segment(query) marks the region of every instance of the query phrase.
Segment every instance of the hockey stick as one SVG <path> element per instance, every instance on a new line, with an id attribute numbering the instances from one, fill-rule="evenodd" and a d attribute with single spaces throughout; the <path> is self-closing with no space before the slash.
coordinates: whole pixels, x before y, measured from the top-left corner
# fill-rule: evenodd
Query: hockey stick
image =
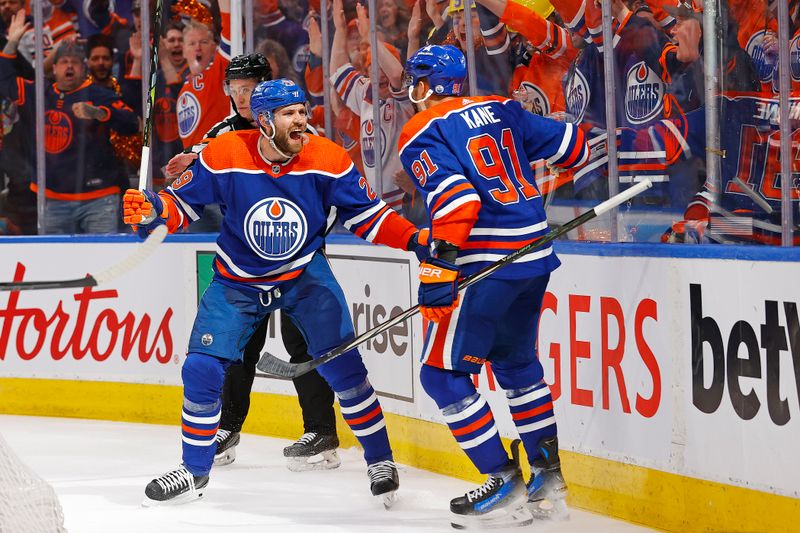
<path id="1" fill-rule="evenodd" d="M 152 137 L 152 129 L 154 120 L 153 111 L 157 78 L 158 60 L 158 50 L 160 39 L 162 12 L 162 0 L 156 0 L 155 20 L 153 22 L 152 32 L 153 40 L 152 49 L 150 55 L 150 66 L 147 103 L 146 104 L 143 128 L 143 140 L 140 169 L 139 174 L 139 184 L 138 189 L 142 190 L 146 189 L 148 176 L 150 168 L 150 156 Z M 149 9 L 149 2 L 143 2 L 141 9 Z"/>
<path id="2" fill-rule="evenodd" d="M 123 261 L 95 275 L 90 274 L 83 278 L 57 281 L 34 281 L 0 282 L 0 292 L 8 291 L 55 289 L 82 287 L 91 287 L 106 283 L 125 274 L 139 265 L 161 244 L 167 233 L 166 225 L 159 225 L 132 254 Z"/>
<path id="3" fill-rule="evenodd" d="M 551 242 L 575 228 L 625 202 L 652 186 L 652 182 L 648 178 L 639 183 L 603 202 L 563 225 L 552 230 L 542 238 L 521 248 L 466 278 L 459 285 L 460 292 L 525 255 Z M 296 378 L 345 353 L 416 314 L 419 310 L 419 304 L 415 306 L 363 333 L 352 340 L 330 351 L 311 361 L 294 364 L 278 358 L 267 352 L 263 353 L 257 365 L 257 369 L 264 373 L 287 378 Z"/>

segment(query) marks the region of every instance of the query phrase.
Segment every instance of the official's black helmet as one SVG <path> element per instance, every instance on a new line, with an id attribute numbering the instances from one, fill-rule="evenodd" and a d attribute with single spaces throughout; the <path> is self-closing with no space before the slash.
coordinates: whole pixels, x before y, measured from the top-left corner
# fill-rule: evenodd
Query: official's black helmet
<path id="1" fill-rule="evenodd" d="M 271 80 L 272 76 L 271 68 L 265 57 L 258 53 L 240 55 L 232 58 L 225 72 L 225 81 L 236 79 L 253 79 L 259 82 Z"/>

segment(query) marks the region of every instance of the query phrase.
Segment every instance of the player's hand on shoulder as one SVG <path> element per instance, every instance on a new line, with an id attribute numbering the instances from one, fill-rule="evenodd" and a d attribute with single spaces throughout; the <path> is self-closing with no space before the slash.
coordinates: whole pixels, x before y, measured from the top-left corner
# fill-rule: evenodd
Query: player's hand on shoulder
<path id="1" fill-rule="evenodd" d="M 165 168 L 167 177 L 171 179 L 177 178 L 182 172 L 198 158 L 198 153 L 183 153 L 183 152 L 176 155 L 170 159 Z"/>
<path id="2" fill-rule="evenodd" d="M 420 283 L 418 295 L 421 316 L 431 321 L 438 322 L 449 314 L 457 307 L 459 302 L 458 289 L 458 282 L 460 275 L 460 268 L 454 264 L 439 258 L 432 257 L 421 263 L 419 275 Z"/>
<path id="3" fill-rule="evenodd" d="M 126 224 L 130 224 L 139 236 L 144 238 L 148 235 L 158 226 L 165 223 L 165 219 L 162 216 L 164 208 L 163 203 L 157 194 L 148 190 L 142 190 L 128 189 L 123 196 L 123 220 Z"/>

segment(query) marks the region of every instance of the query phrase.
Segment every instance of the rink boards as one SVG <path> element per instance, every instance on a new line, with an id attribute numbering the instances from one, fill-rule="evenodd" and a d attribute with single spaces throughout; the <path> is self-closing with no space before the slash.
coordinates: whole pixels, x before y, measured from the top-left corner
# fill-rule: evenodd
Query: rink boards
<path id="1" fill-rule="evenodd" d="M 793 250 L 756 251 L 743 248 L 693 248 L 626 245 L 564 244 L 557 248 L 564 265 L 552 276 L 540 323 L 539 354 L 553 392 L 571 504 L 668 530 L 789 531 L 800 516 L 800 337 L 798 270 L 800 254 Z M 0 412 L 166 423 L 179 422 L 180 370 L 199 295 L 205 286 L 215 244 L 202 236 L 173 237 L 136 271 L 101 288 L 0 294 Z M 381 396 L 398 461 L 471 480 L 479 478 L 447 431 L 432 401 L 422 391 L 417 375 L 422 342 L 422 320 L 417 316 L 411 324 L 399 325 L 367 344 L 363 352 L 372 383 Z M 416 302 L 416 259 L 410 254 L 359 244 L 347 238 L 333 237 L 327 250 L 334 270 L 345 290 L 359 334 Z M 70 279 L 111 266 L 133 250 L 136 242 L 121 238 L 3 240 L 0 279 Z M 291 382 L 259 378 L 246 431 L 295 438 L 302 428 Z M 515 429 L 489 369 L 476 379 L 492 405 L 503 436 L 512 437 Z M 276 355 L 285 355 L 274 321 L 265 349 Z M 356 443 L 347 430 L 340 427 L 344 446 Z"/>

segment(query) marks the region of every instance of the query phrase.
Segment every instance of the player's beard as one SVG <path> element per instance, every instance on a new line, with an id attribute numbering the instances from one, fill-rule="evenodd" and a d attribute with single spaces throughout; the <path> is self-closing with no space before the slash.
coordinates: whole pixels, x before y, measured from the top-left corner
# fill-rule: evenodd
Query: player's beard
<path id="1" fill-rule="evenodd" d="M 302 134 L 299 140 L 294 140 L 290 138 L 288 129 L 281 132 L 277 132 L 272 140 L 276 148 L 281 152 L 290 156 L 299 153 L 302 149 L 305 143 L 303 141 Z"/>

